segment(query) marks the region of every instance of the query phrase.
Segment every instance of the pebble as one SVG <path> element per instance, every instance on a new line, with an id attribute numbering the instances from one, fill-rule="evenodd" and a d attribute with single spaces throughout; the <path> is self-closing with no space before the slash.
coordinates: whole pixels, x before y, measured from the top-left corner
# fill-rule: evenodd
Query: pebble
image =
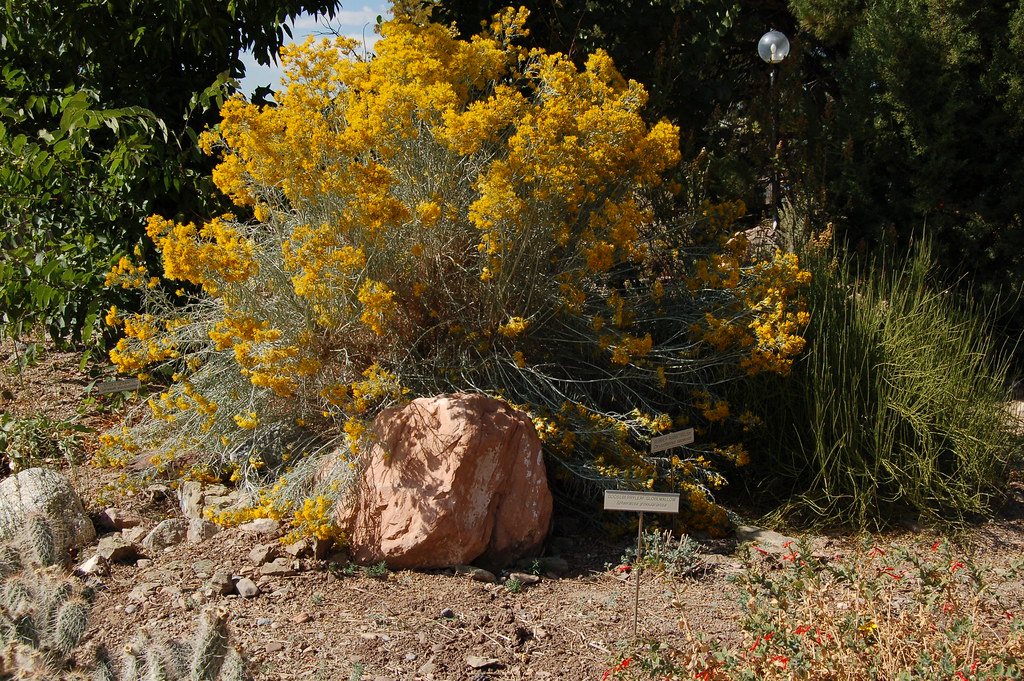
<path id="1" fill-rule="evenodd" d="M 284 649 L 284 644 L 280 642 L 276 641 L 272 641 L 265 644 L 265 649 L 267 653 L 271 653 L 280 651 Z"/>
<path id="2" fill-rule="evenodd" d="M 292 622 L 296 624 L 302 624 L 309 621 L 313 618 L 309 613 L 303 612 L 292 619 Z"/>
<path id="3" fill-rule="evenodd" d="M 454 618 L 456 616 L 454 612 L 451 608 L 445 608 L 440 611 L 439 616 L 446 619 Z"/>
<path id="4" fill-rule="evenodd" d="M 279 558 L 260 566 L 259 571 L 261 575 L 268 576 L 290 576 L 297 573 L 290 561 L 284 558 Z"/>
<path id="5" fill-rule="evenodd" d="M 272 624 L 273 620 L 270 618 L 259 618 L 255 621 L 257 626 L 264 626 Z"/>
<path id="6" fill-rule="evenodd" d="M 239 525 L 239 529 L 245 532 L 264 534 L 274 534 L 279 530 L 280 524 L 275 520 L 268 518 L 258 518 L 250 522 Z"/>
<path id="7" fill-rule="evenodd" d="M 487 667 L 496 665 L 500 663 L 499 659 L 473 655 L 468 655 L 465 659 L 468 666 L 475 669 L 481 669 Z"/>
<path id="8" fill-rule="evenodd" d="M 455 567 L 456 573 L 469 576 L 472 580 L 488 583 L 495 583 L 497 580 L 496 576 L 492 573 L 486 570 L 472 566 L 465 565 Z"/>
<path id="9" fill-rule="evenodd" d="M 251 598 L 260 594 L 260 589 L 250 578 L 240 578 L 235 584 L 235 589 L 237 590 L 238 594 L 245 598 Z"/>
<path id="10" fill-rule="evenodd" d="M 509 579 L 518 581 L 524 585 L 529 585 L 539 583 L 542 578 L 538 575 L 528 573 L 514 572 L 509 575 Z"/>
<path id="11" fill-rule="evenodd" d="M 139 606 L 135 605 L 129 605 L 124 607 L 124 612 L 130 615 L 135 613 L 139 610 Z"/>

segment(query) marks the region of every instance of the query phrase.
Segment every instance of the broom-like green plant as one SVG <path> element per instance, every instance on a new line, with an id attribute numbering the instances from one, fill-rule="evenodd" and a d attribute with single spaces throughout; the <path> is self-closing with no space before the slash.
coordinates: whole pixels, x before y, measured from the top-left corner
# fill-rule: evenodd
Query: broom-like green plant
<path id="1" fill-rule="evenodd" d="M 808 350 L 788 378 L 763 392 L 770 435 L 764 439 L 762 490 L 785 502 L 782 510 L 815 522 L 873 528 L 889 524 L 897 514 L 915 514 L 935 524 L 954 525 L 991 510 L 1020 437 L 1008 429 L 1005 405 L 1009 363 L 990 333 L 988 311 L 968 305 L 936 285 L 926 243 L 902 261 L 872 260 L 858 268 L 853 260 L 819 249 L 802 257 L 815 275 L 807 294 L 812 318 L 807 330 Z"/>

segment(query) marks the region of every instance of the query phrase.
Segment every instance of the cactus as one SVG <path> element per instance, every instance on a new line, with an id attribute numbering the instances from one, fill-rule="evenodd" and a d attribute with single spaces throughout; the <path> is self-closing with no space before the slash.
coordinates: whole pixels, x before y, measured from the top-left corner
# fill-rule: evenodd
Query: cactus
<path id="1" fill-rule="evenodd" d="M 178 641 L 169 641 L 162 646 L 161 653 L 171 669 L 175 678 L 182 679 L 187 679 L 193 655 L 193 649 L 190 644 Z"/>
<path id="2" fill-rule="evenodd" d="M 228 649 L 228 633 L 226 612 L 221 608 L 207 610 L 203 613 L 193 648 L 193 659 L 190 672 L 189 681 L 216 681 L 226 653 Z"/>
<path id="3" fill-rule="evenodd" d="M 6 581 L 3 588 L 3 600 L 2 605 L 5 610 L 12 613 L 20 609 L 23 605 L 31 603 L 35 600 L 35 596 L 30 586 L 24 578 L 20 575 L 15 575 Z"/>
<path id="4" fill-rule="evenodd" d="M 93 661 L 91 667 L 92 671 L 90 681 L 116 681 L 116 677 L 113 665 L 110 658 L 109 652 L 105 646 L 98 646 L 93 651 Z"/>
<path id="5" fill-rule="evenodd" d="M 170 669 L 167 661 L 160 650 L 152 647 L 147 653 L 146 658 L 146 674 L 143 681 L 172 681 L 174 678 Z"/>
<path id="6" fill-rule="evenodd" d="M 51 522 L 40 514 L 29 514 L 19 541 L 20 552 L 9 545 L 0 545 L 0 635 L 0 679 L 13 678 L 43 680 L 85 681 L 244 681 L 248 678 L 240 652 L 230 646 L 226 611 L 220 608 L 208 610 L 201 617 L 192 645 L 175 641 L 156 644 L 146 632 L 139 633 L 124 649 L 120 665 L 114 664 L 105 648 L 99 647 L 93 651 L 90 663 L 83 666 L 74 664 L 75 653 L 88 627 L 91 594 L 77 578 L 68 574 L 64 564 L 62 543 Z"/>
<path id="7" fill-rule="evenodd" d="M 70 656 L 72 652 L 78 645 L 87 628 L 90 605 L 83 600 L 78 598 L 66 601 L 57 612 L 55 625 L 54 640 L 57 649 L 66 656 Z"/>
<path id="8" fill-rule="evenodd" d="M 246 673 L 244 661 L 236 649 L 232 647 L 228 651 L 226 655 L 220 671 L 220 681 L 244 681 L 248 678 Z"/>
<path id="9" fill-rule="evenodd" d="M 30 558 L 39 565 L 46 567 L 56 565 L 63 561 L 64 557 L 60 532 L 56 530 L 50 519 L 39 513 L 30 513 L 25 516 L 23 532 L 30 551 Z"/>
<path id="10" fill-rule="evenodd" d="M 5 579 L 18 573 L 23 569 L 21 558 L 19 552 L 13 547 L 8 544 L 3 544 L 0 548 L 0 579 Z"/>

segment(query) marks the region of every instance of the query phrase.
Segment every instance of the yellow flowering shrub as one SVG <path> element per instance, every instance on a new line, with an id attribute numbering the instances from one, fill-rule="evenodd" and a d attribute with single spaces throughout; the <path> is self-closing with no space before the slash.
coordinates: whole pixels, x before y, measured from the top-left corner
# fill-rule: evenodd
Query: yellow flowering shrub
<path id="1" fill-rule="evenodd" d="M 714 526 L 724 519 L 710 495 L 724 480 L 715 466 L 746 460 L 723 444 L 700 442 L 682 458 L 656 459 L 645 451 L 651 436 L 690 422 L 724 423 L 738 418 L 711 394 L 691 395 L 725 376 L 760 370 L 783 371 L 799 348 L 798 267 L 784 255 L 768 263 L 745 263 L 741 249 L 716 242 L 707 257 L 693 255 L 675 235 L 673 224 L 655 213 L 653 196 L 671 195 L 662 177 L 680 162 L 678 130 L 666 121 L 648 124 L 641 115 L 648 94 L 640 84 L 621 78 L 608 55 L 597 51 L 580 67 L 562 55 L 518 47 L 527 12 L 508 9 L 471 40 L 459 40 L 447 27 L 400 18 L 383 24 L 375 56 L 365 57 L 349 40 L 312 41 L 282 49 L 287 85 L 274 106 L 256 106 L 236 97 L 224 106 L 220 125 L 203 136 L 202 146 L 220 159 L 213 180 L 238 205 L 238 215 L 222 215 L 200 226 L 151 218 L 148 231 L 163 259 L 165 277 L 185 285 L 175 298 L 147 288 L 146 315 L 109 314 L 126 335 L 110 355 L 122 371 L 135 373 L 157 363 L 169 379 L 132 446 L 208 452 L 238 481 L 257 487 L 313 479 L 284 452 L 290 442 L 329 446 L 353 466 L 374 436 L 367 425 L 382 408 L 421 395 L 471 389 L 505 397 L 534 415 L 557 475 L 564 480 L 619 481 L 639 487 L 684 490 L 693 526 Z M 324 537 L 322 494 L 306 490 L 286 505 L 298 528 Z M 735 205 L 696 216 L 704 232 L 724 235 L 739 216 Z M 126 261 L 111 274 L 111 283 L 148 287 L 147 274 Z M 282 513 L 277 492 L 255 513 Z"/>

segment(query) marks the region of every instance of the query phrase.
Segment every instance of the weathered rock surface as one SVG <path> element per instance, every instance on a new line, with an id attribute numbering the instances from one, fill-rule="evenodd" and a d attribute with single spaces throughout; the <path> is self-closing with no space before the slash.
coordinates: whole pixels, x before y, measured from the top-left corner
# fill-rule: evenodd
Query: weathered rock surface
<path id="1" fill-rule="evenodd" d="M 349 549 L 355 561 L 364 565 L 386 561 L 391 568 L 435 568 L 471 564 L 496 568 L 539 550 L 551 523 L 552 503 L 539 439 L 528 416 L 497 399 L 477 394 L 456 394 L 416 400 L 384 411 L 374 423 L 378 440 L 369 454 L 367 466 L 355 484 L 356 492 L 339 504 L 336 518 L 349 537 Z"/>
<path id="2" fill-rule="evenodd" d="M 210 521 L 193 517 L 188 523 L 186 538 L 189 543 L 200 543 L 213 537 L 220 530 L 220 526 Z"/>
<path id="3" fill-rule="evenodd" d="M 113 534 L 102 537 L 99 541 L 96 551 L 96 555 L 109 562 L 125 562 L 133 560 L 138 557 L 138 547 L 133 543 L 127 540 L 120 534 Z"/>
<path id="4" fill-rule="evenodd" d="M 166 548 L 180 544 L 186 539 L 188 528 L 188 522 L 180 518 L 165 519 L 157 524 L 142 541 L 143 548 L 152 555 L 161 552 Z"/>
<path id="5" fill-rule="evenodd" d="M 24 470 L 0 482 L 0 541 L 5 541 L 15 536 L 23 525 L 26 514 L 36 512 L 50 519 L 66 550 L 76 550 L 93 542 L 96 536 L 94 525 L 84 510 L 81 500 L 65 476 L 55 471 L 38 467 Z"/>
<path id="6" fill-rule="evenodd" d="M 197 481 L 182 481 L 176 489 L 179 505 L 184 516 L 193 519 L 203 518 L 206 509 L 211 509 L 215 512 L 222 512 L 228 509 L 244 506 L 247 500 L 242 493 L 220 484 L 214 484 Z"/>
<path id="7" fill-rule="evenodd" d="M 751 542 L 758 548 L 769 553 L 784 553 L 792 550 L 792 546 L 796 543 L 796 539 L 774 531 L 751 525 L 741 525 L 736 527 L 735 532 L 736 539 L 740 542 Z"/>

